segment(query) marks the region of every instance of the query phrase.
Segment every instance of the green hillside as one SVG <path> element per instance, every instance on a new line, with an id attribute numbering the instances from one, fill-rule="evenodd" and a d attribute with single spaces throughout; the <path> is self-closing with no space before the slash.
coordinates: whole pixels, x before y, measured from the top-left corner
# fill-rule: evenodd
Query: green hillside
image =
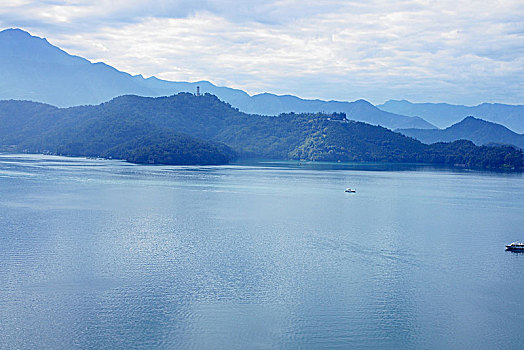
<path id="1" fill-rule="evenodd" d="M 470 142 L 428 145 L 385 128 L 347 120 L 343 114 L 293 113 L 282 114 L 276 117 L 245 114 L 223 102 L 213 95 L 196 96 L 187 92 L 171 96 L 154 98 L 134 96 L 123 96 L 97 106 L 85 106 L 62 109 L 32 102 L 0 101 L 0 144 L 3 149 L 32 152 L 47 152 L 65 155 L 97 156 L 119 158 L 139 163 L 188 164 L 224 164 L 236 157 L 247 158 L 297 159 L 317 161 L 363 161 L 432 163 L 487 168 L 522 168 L 522 152 L 511 147 L 478 147 Z"/>

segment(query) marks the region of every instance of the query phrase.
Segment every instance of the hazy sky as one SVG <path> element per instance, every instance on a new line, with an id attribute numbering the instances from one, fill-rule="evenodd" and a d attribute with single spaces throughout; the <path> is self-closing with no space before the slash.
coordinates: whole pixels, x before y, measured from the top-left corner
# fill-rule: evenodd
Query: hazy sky
<path id="1" fill-rule="evenodd" d="M 483 102 L 524 103 L 524 0 L 462 1 L 458 0 L 352 1 L 322 1 L 268 0 L 264 1 L 198 0 L 194 1 L 98 0 L 49 1 L 0 0 L 0 28 L 18 27 L 45 38 L 53 44 L 92 61 L 102 61 L 126 72 L 177 81 L 208 80 L 218 85 L 239 88 L 251 94 L 262 92 L 296 95 L 300 97 L 345 100 L 366 99 L 374 103 L 380 103 L 388 99 L 407 99 L 417 102 L 445 102 L 465 104 L 475 104 Z"/>

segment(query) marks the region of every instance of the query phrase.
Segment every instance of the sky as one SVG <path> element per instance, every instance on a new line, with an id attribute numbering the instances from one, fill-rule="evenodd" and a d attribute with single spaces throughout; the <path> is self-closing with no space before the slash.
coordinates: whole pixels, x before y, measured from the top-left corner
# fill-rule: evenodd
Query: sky
<path id="1" fill-rule="evenodd" d="M 205 0 L 189 1 L 105 0 L 39 1 L 17 0 L 0 0 L 0 29 L 21 28 L 71 53 L 95 62 L 102 61 L 122 71 L 176 81 L 192 81 L 207 80 L 217 85 L 238 88 L 252 94 L 266 92 L 295 95 L 300 97 L 351 101 L 362 98 L 376 104 L 392 99 L 405 99 L 415 102 L 442 102 L 471 105 L 487 102 L 524 104 L 524 0 L 460 1 L 401 0 L 397 1 L 277 0 L 255 1 Z"/>

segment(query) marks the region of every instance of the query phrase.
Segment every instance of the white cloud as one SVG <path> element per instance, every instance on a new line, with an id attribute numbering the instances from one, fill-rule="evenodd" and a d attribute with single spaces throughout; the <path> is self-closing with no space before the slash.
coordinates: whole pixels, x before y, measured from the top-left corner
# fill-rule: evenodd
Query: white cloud
<path id="1" fill-rule="evenodd" d="M 496 2 L 407 0 L 394 2 L 386 1 L 299 1 L 295 0 L 253 1 L 136 1 L 132 0 L 90 1 L 19 2 L 18 6 L 0 7 L 0 24 L 5 27 L 19 25 L 71 52 L 95 61 L 103 61 L 120 69 L 135 74 L 153 75 L 170 80 L 210 80 L 217 84 L 241 88 L 252 93 L 263 92 L 288 93 L 305 97 L 349 100 L 363 97 L 377 103 L 389 98 L 407 98 L 417 101 L 441 101 L 473 104 L 485 101 L 524 103 L 524 51 L 524 5 L 519 1 L 501 0 Z"/>

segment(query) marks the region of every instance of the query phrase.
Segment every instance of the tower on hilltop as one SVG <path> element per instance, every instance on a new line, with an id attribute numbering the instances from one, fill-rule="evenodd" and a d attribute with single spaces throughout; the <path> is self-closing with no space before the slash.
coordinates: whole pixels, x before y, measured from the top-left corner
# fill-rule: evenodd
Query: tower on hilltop
<path id="1" fill-rule="evenodd" d="M 197 85 L 196 96 L 200 96 L 200 87 L 198 86 Z"/>

